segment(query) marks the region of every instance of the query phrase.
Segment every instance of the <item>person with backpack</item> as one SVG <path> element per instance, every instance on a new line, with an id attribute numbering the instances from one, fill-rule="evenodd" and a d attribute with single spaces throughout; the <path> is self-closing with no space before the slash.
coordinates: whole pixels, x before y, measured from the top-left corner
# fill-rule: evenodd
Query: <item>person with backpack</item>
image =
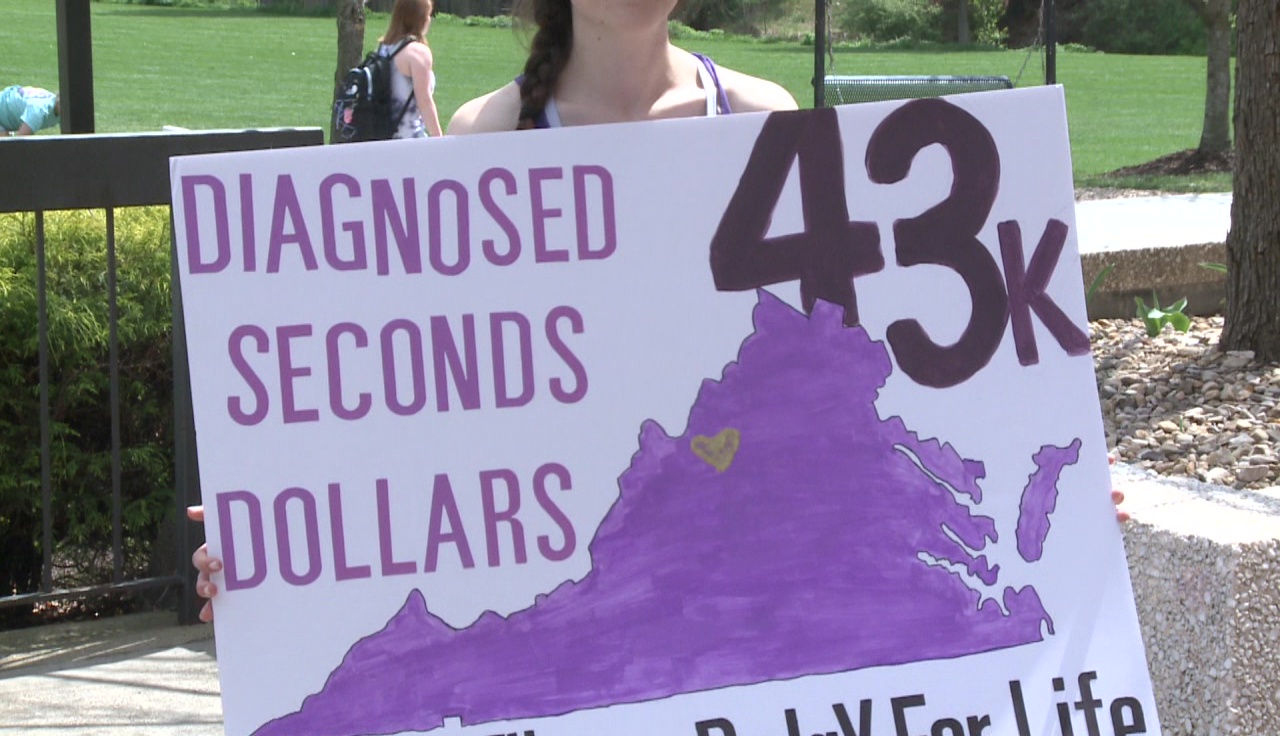
<path id="1" fill-rule="evenodd" d="M 396 0 L 386 33 L 379 39 L 378 54 L 392 57 L 391 93 L 392 109 L 400 121 L 392 138 L 405 138 L 440 137 L 443 132 L 434 98 L 435 78 L 432 52 L 426 41 L 433 8 L 433 0 Z"/>
<path id="2" fill-rule="evenodd" d="M 31 135 L 40 130 L 60 125 L 60 100 L 57 94 L 41 88 L 15 85 L 0 90 L 0 137 Z"/>

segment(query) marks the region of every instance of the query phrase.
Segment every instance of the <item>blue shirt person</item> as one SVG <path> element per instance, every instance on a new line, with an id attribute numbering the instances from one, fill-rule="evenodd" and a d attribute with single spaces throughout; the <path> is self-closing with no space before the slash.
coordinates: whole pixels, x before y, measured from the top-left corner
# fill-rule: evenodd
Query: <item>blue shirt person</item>
<path id="1" fill-rule="evenodd" d="M 30 135 L 42 129 L 60 125 L 60 100 L 57 94 L 41 88 L 13 85 L 0 90 L 0 132 L 4 136 L 19 135 Z"/>

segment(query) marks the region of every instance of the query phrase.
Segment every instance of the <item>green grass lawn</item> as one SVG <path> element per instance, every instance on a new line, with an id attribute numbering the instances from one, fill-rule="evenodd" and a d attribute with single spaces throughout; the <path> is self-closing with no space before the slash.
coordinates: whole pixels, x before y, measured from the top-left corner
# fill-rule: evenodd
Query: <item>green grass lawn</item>
<path id="1" fill-rule="evenodd" d="M 202 10 L 93 2 L 95 119 L 98 132 L 154 130 L 165 124 L 203 129 L 326 125 L 336 58 L 336 22 L 329 18 L 278 16 L 240 10 Z M 1205 59 L 1198 57 L 1149 57 L 1062 52 L 1058 56 L 1058 80 L 1066 90 L 1071 141 L 1077 181 L 1123 166 L 1139 163 L 1197 145 L 1203 114 Z M 522 36 L 510 29 L 466 25 L 461 19 L 444 17 L 433 24 L 430 39 L 437 63 L 437 101 L 443 122 L 466 100 L 503 84 L 519 72 L 525 53 Z M 58 87 L 55 4 L 49 0 L 5 0 L 4 24 L 0 24 L 0 58 L 5 59 L 3 83 Z M 1016 78 L 1027 59 L 1025 51 L 849 51 L 836 52 L 834 71 L 841 74 L 998 74 Z M 778 81 L 805 106 L 812 104 L 813 47 L 796 43 L 713 37 L 678 40 L 679 45 L 709 54 L 720 64 Z M 1029 59 L 1019 86 L 1041 84 L 1044 76 L 1038 57 Z M 369 15 L 367 46 L 385 29 L 386 15 Z M 1230 188 L 1229 176 L 1207 188 Z"/>

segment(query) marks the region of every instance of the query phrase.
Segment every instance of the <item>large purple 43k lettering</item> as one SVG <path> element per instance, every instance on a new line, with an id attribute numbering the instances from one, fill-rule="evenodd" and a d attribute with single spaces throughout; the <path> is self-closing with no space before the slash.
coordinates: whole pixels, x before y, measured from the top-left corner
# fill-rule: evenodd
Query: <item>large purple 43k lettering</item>
<path id="1" fill-rule="evenodd" d="M 903 372 L 922 385 L 943 388 L 960 384 L 989 364 L 1011 319 L 1017 356 L 1024 367 L 1039 361 L 1031 315 L 1034 311 L 1068 356 L 1088 354 L 1088 338 L 1045 293 L 1066 239 L 1066 223 L 1050 218 L 1026 269 L 1019 223 L 1011 219 L 998 225 L 1003 274 L 994 254 L 977 237 L 989 218 L 1000 184 L 1000 154 L 988 129 L 970 113 L 940 98 L 907 102 L 884 118 L 870 137 L 864 159 L 869 179 L 877 184 L 893 184 L 905 179 L 918 152 L 939 144 L 950 157 L 953 179 L 948 197 L 917 216 L 898 220 L 893 225 L 896 262 L 903 266 L 930 264 L 950 268 L 964 281 L 970 296 L 970 318 L 958 340 L 948 346 L 936 343 L 916 319 L 902 319 L 889 324 L 885 336 Z M 803 308 L 810 312 L 817 298 L 842 306 L 847 326 L 860 324 L 854 278 L 882 270 L 885 264 L 876 223 L 850 221 L 845 186 L 843 147 L 835 109 L 774 113 L 766 121 L 711 243 L 710 265 L 718 290 L 736 291 L 799 280 Z M 768 238 L 769 225 L 793 164 L 798 166 L 804 228 L 798 233 Z"/>

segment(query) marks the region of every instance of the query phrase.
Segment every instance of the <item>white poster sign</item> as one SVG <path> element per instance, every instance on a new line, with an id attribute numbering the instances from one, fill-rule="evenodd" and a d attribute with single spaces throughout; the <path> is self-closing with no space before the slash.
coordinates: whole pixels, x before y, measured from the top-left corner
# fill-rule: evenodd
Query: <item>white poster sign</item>
<path id="1" fill-rule="evenodd" d="M 1053 736 L 1160 732 L 1114 512 L 1087 332 L 1062 90 L 1042 88 L 833 109 L 173 159 L 174 212 L 210 553 L 224 559 L 215 619 L 227 733 L 610 736 Z"/>

